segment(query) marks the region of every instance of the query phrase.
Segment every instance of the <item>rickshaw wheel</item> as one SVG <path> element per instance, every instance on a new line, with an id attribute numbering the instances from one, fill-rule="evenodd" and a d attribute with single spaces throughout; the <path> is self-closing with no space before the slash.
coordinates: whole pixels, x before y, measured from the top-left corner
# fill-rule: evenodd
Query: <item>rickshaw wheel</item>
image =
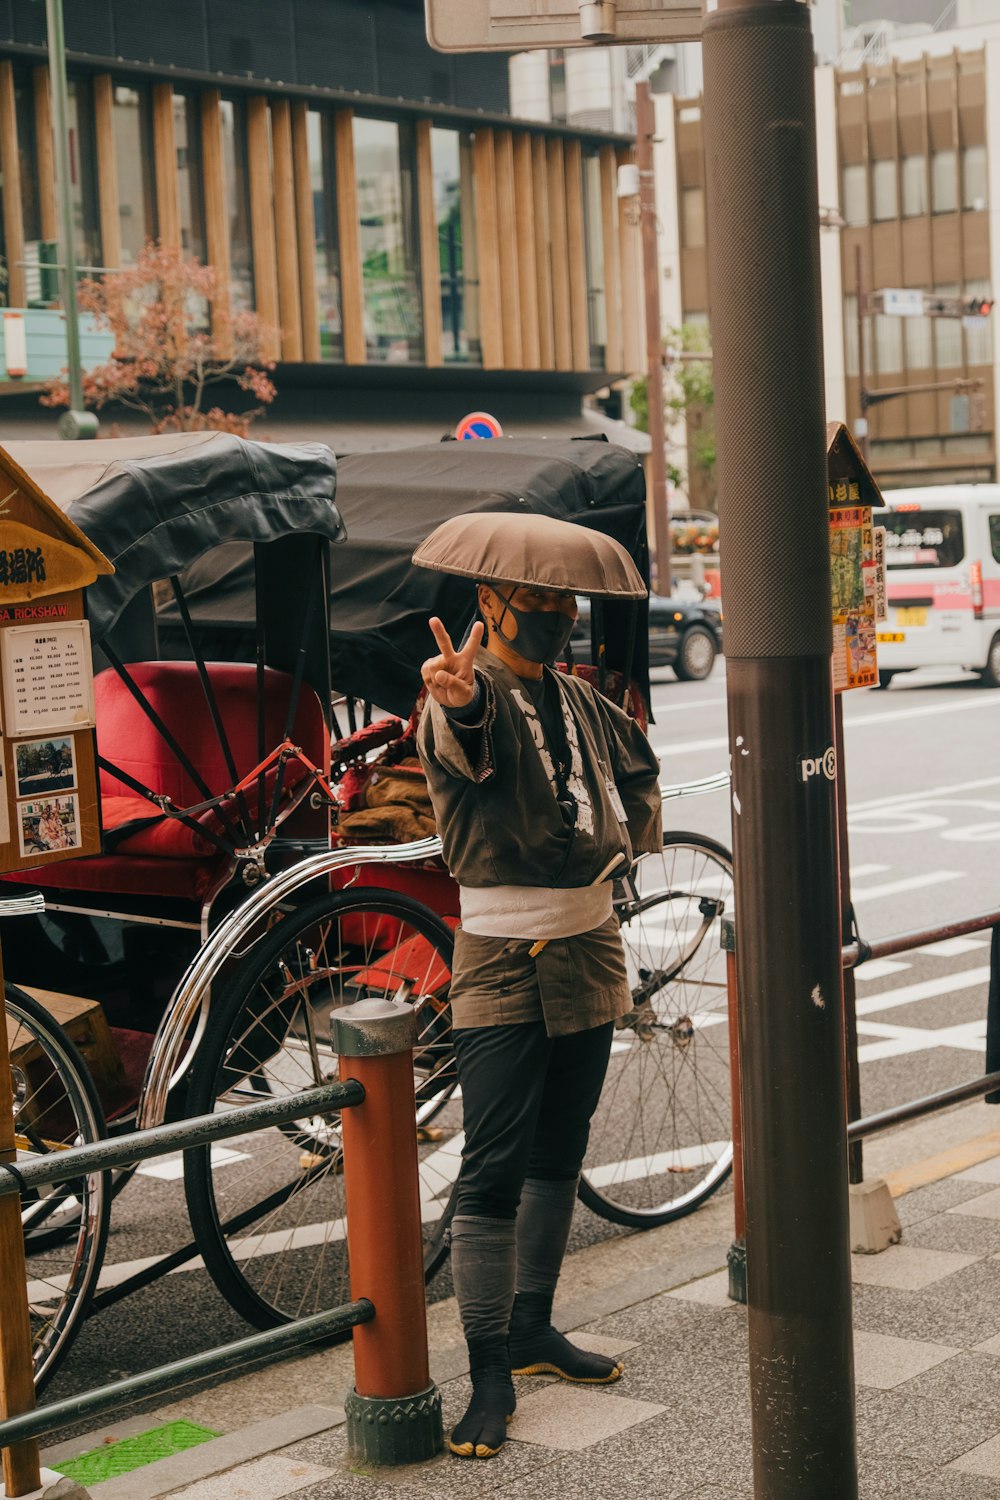
<path id="1" fill-rule="evenodd" d="M 43 1388 L 65 1355 L 83 1320 L 102 1267 L 108 1232 L 111 1197 L 108 1173 L 93 1173 L 22 1197 L 21 1209 L 27 1265 L 29 1306 L 36 1390 Z M 106 1133 L 103 1112 L 94 1083 L 77 1048 L 35 998 L 6 983 L 4 996 L 12 1063 L 17 1161 L 21 1165 L 38 1157 L 102 1139 Z"/>
<path id="2" fill-rule="evenodd" d="M 416 1121 L 427 1277 L 432 1276 L 446 1256 L 445 1233 L 461 1145 L 461 1112 L 451 1042 L 448 1000 L 453 942 L 451 929 L 425 906 L 382 888 L 324 894 L 298 907 L 279 909 L 281 917 L 233 968 L 214 999 L 208 1024 L 194 1061 L 188 1105 L 191 1114 L 210 1113 L 313 1087 L 338 1076 L 330 1038 L 329 1012 L 364 997 L 403 999 L 417 1008 L 420 1025 L 415 1056 Z M 333 1307 L 349 1299 L 346 1228 L 339 1113 L 235 1139 L 226 1150 L 199 1148 L 185 1153 L 185 1186 L 191 1220 L 206 1266 L 221 1293 L 240 1314 L 262 1329 Z"/>
<path id="3" fill-rule="evenodd" d="M 660 851 L 639 857 L 616 904 L 635 1006 L 617 1025 L 605 1085 L 594 1117 L 580 1185 L 580 1199 L 606 1220 L 636 1228 L 653 1227 L 681 1217 L 699 1207 L 728 1177 L 732 1164 L 729 1032 L 725 956 L 720 943 L 721 916 L 733 912 L 732 857 L 724 846 L 699 834 L 669 832 Z"/>

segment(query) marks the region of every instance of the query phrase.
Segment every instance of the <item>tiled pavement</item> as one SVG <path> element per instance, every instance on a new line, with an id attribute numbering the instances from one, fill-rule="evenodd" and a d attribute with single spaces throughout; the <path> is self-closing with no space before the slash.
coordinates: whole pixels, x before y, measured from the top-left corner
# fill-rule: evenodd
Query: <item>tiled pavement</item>
<path id="1" fill-rule="evenodd" d="M 341 1411 L 305 1404 L 325 1397 L 300 1381 L 302 1406 L 240 1428 L 233 1408 L 218 1450 L 212 1442 L 125 1479 L 91 1487 L 91 1500 L 148 1500 L 167 1493 L 184 1500 L 407 1500 L 496 1495 L 515 1500 L 576 1500 L 617 1495 L 653 1500 L 752 1500 L 745 1311 L 728 1302 L 723 1264 L 725 1214 L 716 1212 L 716 1243 L 684 1258 L 688 1273 L 678 1284 L 637 1276 L 620 1281 L 621 1293 L 569 1309 L 562 1325 L 583 1328 L 582 1343 L 625 1357 L 626 1375 L 613 1388 L 577 1388 L 541 1379 L 519 1381 L 517 1412 L 505 1450 L 490 1464 L 463 1463 L 446 1455 L 419 1467 L 375 1471 L 349 1461 Z M 854 1305 L 858 1432 L 862 1500 L 1000 1500 L 1000 1161 L 998 1157 L 906 1194 L 898 1203 L 904 1241 L 877 1256 L 854 1256 Z M 460 1415 L 469 1390 L 458 1347 L 434 1356 L 448 1424 Z M 203 1420 L 214 1393 L 174 1406 L 164 1416 Z M 267 1371 L 250 1379 L 267 1383 Z"/>

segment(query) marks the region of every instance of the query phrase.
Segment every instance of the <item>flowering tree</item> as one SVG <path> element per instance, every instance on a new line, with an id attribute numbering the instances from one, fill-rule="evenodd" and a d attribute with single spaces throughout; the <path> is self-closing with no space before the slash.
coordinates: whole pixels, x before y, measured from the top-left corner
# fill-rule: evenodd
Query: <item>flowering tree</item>
<path id="1" fill-rule="evenodd" d="M 108 362 L 83 374 L 84 404 L 93 409 L 117 404 L 143 413 L 155 433 L 215 429 L 245 435 L 252 421 L 275 399 L 276 391 L 268 372 L 274 367 L 264 353 L 275 335 L 253 312 L 230 312 L 228 296 L 215 270 L 175 247 L 149 242 L 134 266 L 81 282 L 78 297 L 80 309 L 94 315 L 99 326 L 114 333 L 115 350 Z M 224 384 L 251 394 L 258 404 L 254 410 L 235 412 L 210 402 L 210 388 Z M 54 408 L 69 406 L 69 388 L 64 375 L 47 383 L 41 404 Z"/>

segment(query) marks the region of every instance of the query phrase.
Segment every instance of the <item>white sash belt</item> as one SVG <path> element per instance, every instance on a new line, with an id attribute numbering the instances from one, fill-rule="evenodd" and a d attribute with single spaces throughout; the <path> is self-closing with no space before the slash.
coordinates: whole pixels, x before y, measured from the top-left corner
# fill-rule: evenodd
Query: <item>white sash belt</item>
<path id="1" fill-rule="evenodd" d="M 613 888 L 610 880 L 599 885 L 577 888 L 558 888 L 506 885 L 483 887 L 460 887 L 462 928 L 475 935 L 536 940 L 575 936 L 601 926 L 612 914 Z"/>

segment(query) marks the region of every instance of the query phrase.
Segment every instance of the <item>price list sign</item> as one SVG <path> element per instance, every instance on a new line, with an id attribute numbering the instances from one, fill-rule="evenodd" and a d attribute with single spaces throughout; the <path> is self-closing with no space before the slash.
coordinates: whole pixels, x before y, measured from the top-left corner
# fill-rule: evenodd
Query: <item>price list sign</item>
<path id="1" fill-rule="evenodd" d="M 17 736 L 92 727 L 94 723 L 93 680 L 88 623 L 82 620 L 44 625 L 6 628 L 0 637 L 3 656 L 7 734 Z"/>

